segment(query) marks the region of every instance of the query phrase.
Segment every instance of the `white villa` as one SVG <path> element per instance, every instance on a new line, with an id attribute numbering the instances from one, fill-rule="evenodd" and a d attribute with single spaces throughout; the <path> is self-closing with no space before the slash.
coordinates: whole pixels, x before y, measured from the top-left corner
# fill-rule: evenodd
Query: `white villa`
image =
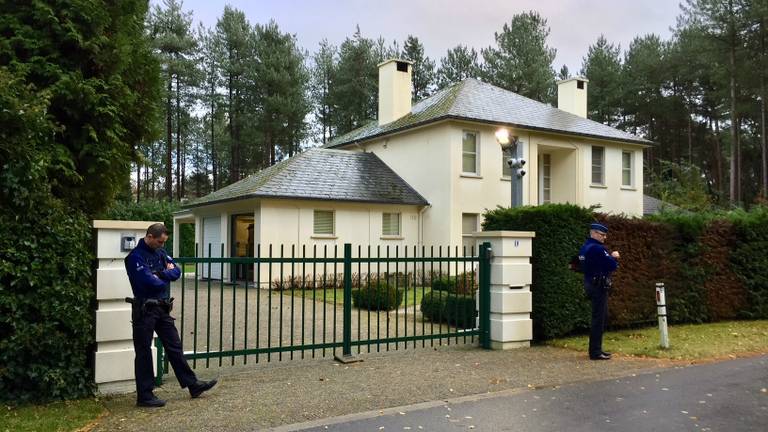
<path id="1" fill-rule="evenodd" d="M 510 172 L 495 133 L 502 128 L 518 138 L 527 173 L 522 179 L 522 204 L 571 203 L 584 206 L 599 205 L 603 211 L 638 216 L 643 214 L 643 149 L 653 143 L 608 126 L 587 119 L 587 79 L 574 78 L 558 82 L 558 109 L 471 78 L 454 84 L 411 107 L 411 63 L 392 59 L 379 65 L 379 120 L 339 137 L 322 148 L 309 150 L 187 204 L 174 218 L 174 233 L 180 223 L 195 223 L 195 240 L 200 246 L 202 256 L 208 256 L 208 243 L 214 256 L 248 256 L 254 255 L 254 245 L 320 246 L 350 243 L 364 246 L 458 246 L 474 244 L 472 233 L 479 230 L 484 210 L 510 206 Z M 178 256 L 178 240 L 174 243 L 174 254 Z M 213 271 L 210 277 L 222 277 Z"/>

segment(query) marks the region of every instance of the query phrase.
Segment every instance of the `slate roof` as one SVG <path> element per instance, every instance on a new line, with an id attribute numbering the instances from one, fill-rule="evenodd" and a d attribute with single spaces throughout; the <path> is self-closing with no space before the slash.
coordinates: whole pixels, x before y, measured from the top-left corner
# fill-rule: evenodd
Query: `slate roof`
<path id="1" fill-rule="evenodd" d="M 393 204 L 428 205 L 427 200 L 415 190 L 374 154 L 341 150 L 321 149 L 317 148 L 301 153 L 203 197 L 189 202 L 182 207 L 188 208 L 235 200 L 251 198 L 278 198 L 359 202 Z"/>
<path id="2" fill-rule="evenodd" d="M 368 140 L 392 133 L 435 122 L 448 119 L 475 121 L 541 131 L 561 133 L 648 145 L 652 145 L 652 142 L 609 126 L 578 116 L 492 85 L 470 78 L 446 87 L 434 95 L 414 105 L 410 113 L 392 122 L 379 126 L 377 120 L 337 138 L 323 147 L 332 148 L 355 142 Z"/>

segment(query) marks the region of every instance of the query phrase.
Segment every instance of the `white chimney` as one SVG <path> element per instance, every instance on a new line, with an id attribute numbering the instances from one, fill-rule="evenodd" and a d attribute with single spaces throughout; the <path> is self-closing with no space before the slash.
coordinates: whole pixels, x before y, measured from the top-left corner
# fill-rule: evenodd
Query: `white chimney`
<path id="1" fill-rule="evenodd" d="M 585 118 L 587 117 L 587 87 L 588 79 L 581 77 L 575 77 L 557 82 L 558 88 L 558 108 L 565 111 L 579 116 Z"/>
<path id="2" fill-rule="evenodd" d="M 406 60 L 390 59 L 378 64 L 379 76 L 378 125 L 387 124 L 411 112 L 412 62 Z"/>

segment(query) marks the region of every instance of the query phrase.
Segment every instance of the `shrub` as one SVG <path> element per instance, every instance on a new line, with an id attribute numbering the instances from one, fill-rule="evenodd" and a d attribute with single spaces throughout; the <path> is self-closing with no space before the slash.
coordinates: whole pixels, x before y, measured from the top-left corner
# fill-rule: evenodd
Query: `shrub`
<path id="1" fill-rule="evenodd" d="M 450 324 L 460 328 L 474 328 L 476 324 L 476 301 L 474 296 L 460 295 L 455 294 L 444 291 L 433 291 L 424 295 L 421 302 L 421 310 L 425 319 L 434 322 L 440 322 Z"/>
<path id="2" fill-rule="evenodd" d="M 466 272 L 455 276 L 442 276 L 432 279 L 431 286 L 432 291 L 444 291 L 452 293 L 465 294 L 471 294 L 478 289 L 476 278 L 478 274 L 470 272 Z"/>
<path id="3" fill-rule="evenodd" d="M 380 282 L 369 287 L 363 287 L 352 291 L 352 297 L 354 306 L 358 308 L 372 310 L 393 310 L 399 307 L 403 300 L 404 294 L 403 290 L 394 286 Z"/>

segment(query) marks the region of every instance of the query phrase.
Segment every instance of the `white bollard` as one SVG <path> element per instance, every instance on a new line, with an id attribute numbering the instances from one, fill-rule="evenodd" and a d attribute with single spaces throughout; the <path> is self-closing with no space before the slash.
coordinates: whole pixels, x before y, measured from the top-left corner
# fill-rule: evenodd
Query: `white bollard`
<path id="1" fill-rule="evenodd" d="M 660 332 L 661 340 L 660 344 L 662 348 L 669 348 L 669 343 L 667 321 L 666 303 L 665 294 L 665 286 L 663 282 L 656 282 L 656 293 L 657 313 Z"/>

